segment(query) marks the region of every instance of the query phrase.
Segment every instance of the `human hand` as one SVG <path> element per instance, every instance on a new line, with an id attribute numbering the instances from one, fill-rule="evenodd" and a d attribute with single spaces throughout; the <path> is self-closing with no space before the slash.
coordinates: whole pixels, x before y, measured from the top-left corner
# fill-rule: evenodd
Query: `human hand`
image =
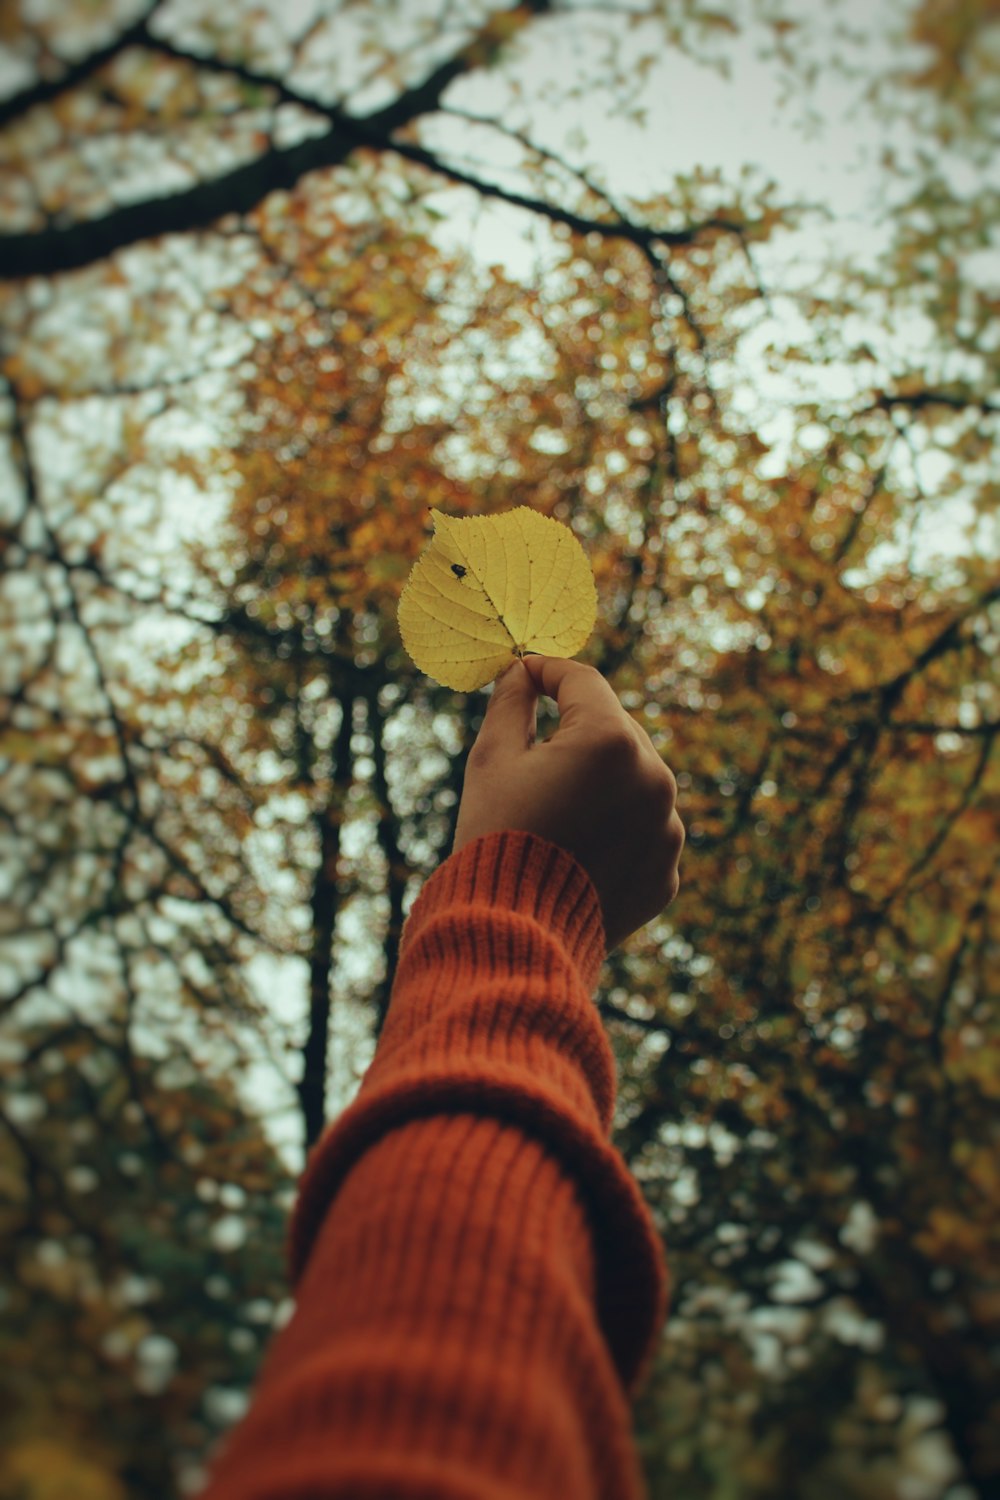
<path id="1" fill-rule="evenodd" d="M 454 843 L 455 851 L 480 835 L 505 829 L 530 831 L 571 852 L 590 875 L 600 900 L 609 950 L 660 912 L 675 896 L 679 887 L 678 864 L 686 835 L 676 809 L 676 782 L 645 733 L 626 713 L 609 684 L 594 668 L 572 660 L 531 655 L 513 663 L 495 685 L 479 735 L 469 754 Z M 545 743 L 534 743 L 538 692 L 554 698 L 561 718 L 557 729 Z"/>

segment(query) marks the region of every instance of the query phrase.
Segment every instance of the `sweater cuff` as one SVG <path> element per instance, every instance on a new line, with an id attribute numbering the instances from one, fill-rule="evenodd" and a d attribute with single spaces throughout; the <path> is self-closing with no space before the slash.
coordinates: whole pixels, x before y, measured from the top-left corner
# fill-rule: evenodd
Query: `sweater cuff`
<path id="1" fill-rule="evenodd" d="M 372 1063 L 355 1100 L 327 1131 L 311 1153 L 288 1230 L 292 1285 L 300 1280 L 324 1219 L 352 1165 L 376 1140 L 412 1119 L 466 1112 L 513 1123 L 548 1149 L 576 1182 L 588 1206 L 596 1251 L 598 1317 L 626 1390 L 641 1381 L 666 1312 L 667 1276 L 662 1244 L 637 1184 L 609 1140 L 615 1100 L 615 1059 L 591 998 L 605 950 L 596 890 L 581 866 L 567 852 L 529 833 L 505 831 L 475 840 L 445 862 L 425 885 L 407 921 L 388 1017 Z"/>
<path id="2" fill-rule="evenodd" d="M 593 994 L 607 949 L 599 898 L 590 877 L 572 854 L 538 835 L 518 830 L 507 830 L 476 838 L 446 860 L 426 882 L 412 908 L 401 939 L 401 955 L 433 918 L 458 904 L 507 910 L 534 919 L 558 942 L 573 963 L 588 994 Z"/>

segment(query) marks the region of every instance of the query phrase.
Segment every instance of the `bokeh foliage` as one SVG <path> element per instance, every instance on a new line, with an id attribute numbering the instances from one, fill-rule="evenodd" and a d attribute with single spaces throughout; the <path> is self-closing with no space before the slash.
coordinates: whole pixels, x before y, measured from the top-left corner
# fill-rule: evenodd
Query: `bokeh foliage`
<path id="1" fill-rule="evenodd" d="M 658 1217 L 672 1266 L 674 1311 L 636 1422 L 653 1497 L 956 1500 L 987 1493 L 997 1474 L 998 1175 L 997 870 L 1000 584 L 996 531 L 997 291 L 982 267 L 997 250 L 989 181 L 997 20 L 987 0 L 884 6 L 906 64 L 867 64 L 851 10 L 829 56 L 816 10 L 749 4 L 726 15 L 686 3 L 613 8 L 416 4 L 208 7 L 167 0 L 3 12 L 13 92 L 0 108 L 5 459 L 1 781 L 4 872 L 0 1207 L 9 1276 L 3 1307 L 2 1500 L 174 1495 L 194 1485 L 211 1443 L 239 1412 L 269 1329 L 285 1315 L 281 1238 L 302 1149 L 352 1094 L 384 1017 L 406 905 L 448 849 L 464 765 L 484 705 L 421 679 L 400 649 L 394 604 L 434 507 L 459 515 L 528 504 L 573 526 L 592 559 L 602 607 L 588 655 L 676 770 L 689 837 L 678 903 L 609 961 L 598 1000 L 620 1063 L 617 1139 Z M 869 256 L 833 241 L 821 277 L 795 280 L 779 257 L 816 214 L 759 177 L 663 171 L 657 194 L 637 201 L 587 166 L 586 139 L 554 153 L 544 111 L 582 99 L 641 121 L 643 83 L 667 46 L 694 66 L 770 51 L 803 99 L 832 67 L 854 78 L 884 140 L 885 236 Z M 517 176 L 469 159 L 496 136 L 517 152 Z M 533 227 L 531 269 L 500 251 L 510 222 Z M 488 207 L 498 262 L 463 245 Z M 467 119 L 470 85 L 495 87 L 489 116 Z M 538 71 L 579 38 L 576 71 Z"/>

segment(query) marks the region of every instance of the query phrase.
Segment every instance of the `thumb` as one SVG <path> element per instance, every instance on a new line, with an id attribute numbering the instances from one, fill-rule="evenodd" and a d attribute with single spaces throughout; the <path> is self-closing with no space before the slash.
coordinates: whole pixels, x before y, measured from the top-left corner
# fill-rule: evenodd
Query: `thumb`
<path id="1" fill-rule="evenodd" d="M 515 751 L 526 749 L 534 743 L 538 689 L 523 662 L 518 658 L 495 683 L 479 735 L 479 740 L 491 748 Z"/>

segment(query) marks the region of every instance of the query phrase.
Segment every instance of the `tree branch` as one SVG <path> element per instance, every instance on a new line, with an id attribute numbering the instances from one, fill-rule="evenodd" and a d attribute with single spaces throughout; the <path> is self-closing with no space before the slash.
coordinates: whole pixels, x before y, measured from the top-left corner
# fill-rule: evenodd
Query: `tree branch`
<path id="1" fill-rule="evenodd" d="M 366 122 L 376 134 L 387 136 L 419 116 L 436 111 L 447 87 L 463 74 L 490 66 L 497 50 L 537 17 L 551 11 L 551 0 L 522 0 L 509 9 L 493 13 L 476 35 L 450 59 L 440 65 L 419 85 L 404 92 L 396 101 L 368 117 Z"/>
<path id="2" fill-rule="evenodd" d="M 279 80 L 237 63 L 188 53 L 147 33 L 146 18 L 127 34 L 136 42 L 205 70 L 222 73 L 274 90 L 279 100 L 313 110 L 330 124 L 325 132 L 286 147 L 272 147 L 246 163 L 184 189 L 112 208 L 103 215 L 77 222 L 49 222 L 44 228 L 0 235 L 0 279 L 65 272 L 92 264 L 128 246 L 166 234 L 204 230 L 224 216 L 249 214 L 273 191 L 291 191 L 306 174 L 342 164 L 357 147 L 396 152 L 398 156 L 481 194 L 563 224 L 579 234 L 593 233 L 634 243 L 650 256 L 656 247 L 688 245 L 710 231 L 744 235 L 752 225 L 715 217 L 675 231 L 634 224 L 621 216 L 609 222 L 575 213 L 530 195 L 515 192 L 447 164 L 425 148 L 393 138 L 395 131 L 437 108 L 448 84 L 468 71 L 488 65 L 494 50 L 534 17 L 549 11 L 549 0 L 530 0 L 493 16 L 476 36 L 418 86 L 403 92 L 393 104 L 359 119 L 295 93 Z M 93 58 L 80 80 L 97 70 Z M 104 61 L 117 54 L 121 37 Z M 65 80 L 55 92 L 69 86 Z"/>
<path id="3" fill-rule="evenodd" d="M 87 81 L 127 49 L 149 41 L 148 25 L 162 0 L 152 0 L 145 11 L 133 23 L 104 46 L 95 50 L 72 64 L 58 78 L 42 79 L 0 101 L 0 128 L 4 127 L 40 105 L 48 103 L 73 88 Z"/>
<path id="4" fill-rule="evenodd" d="M 659 229 L 637 224 L 622 218 L 609 221 L 596 219 L 561 208 L 544 200 L 510 190 L 443 162 L 426 149 L 405 142 L 382 140 L 368 132 L 366 121 L 351 122 L 349 127 L 359 135 L 359 144 L 391 150 L 403 158 L 461 185 L 471 187 L 483 197 L 496 199 L 565 225 L 580 235 L 595 233 L 604 238 L 621 239 L 634 244 L 648 254 L 658 246 L 682 246 L 692 244 L 705 233 L 722 232 L 740 235 L 753 225 L 714 216 L 677 230 Z"/>
<path id="5" fill-rule="evenodd" d="M 93 219 L 0 236 L 0 277 L 7 279 L 59 273 L 88 266 L 128 246 L 166 234 L 203 230 L 226 214 L 247 214 L 272 192 L 291 189 L 309 172 L 343 163 L 356 144 L 335 125 L 326 133 L 283 148 L 277 147 L 209 181 L 196 183 L 189 188 L 121 206 Z"/>
<path id="6" fill-rule="evenodd" d="M 941 406 L 958 411 L 977 409 L 989 414 L 1000 414 L 1000 405 L 992 402 L 986 398 L 967 393 L 926 389 L 909 394 L 894 394 L 882 391 L 877 391 L 870 404 L 860 409 L 856 414 L 861 415 L 874 411 L 890 412 L 897 407 L 917 411 L 936 406 Z"/>

